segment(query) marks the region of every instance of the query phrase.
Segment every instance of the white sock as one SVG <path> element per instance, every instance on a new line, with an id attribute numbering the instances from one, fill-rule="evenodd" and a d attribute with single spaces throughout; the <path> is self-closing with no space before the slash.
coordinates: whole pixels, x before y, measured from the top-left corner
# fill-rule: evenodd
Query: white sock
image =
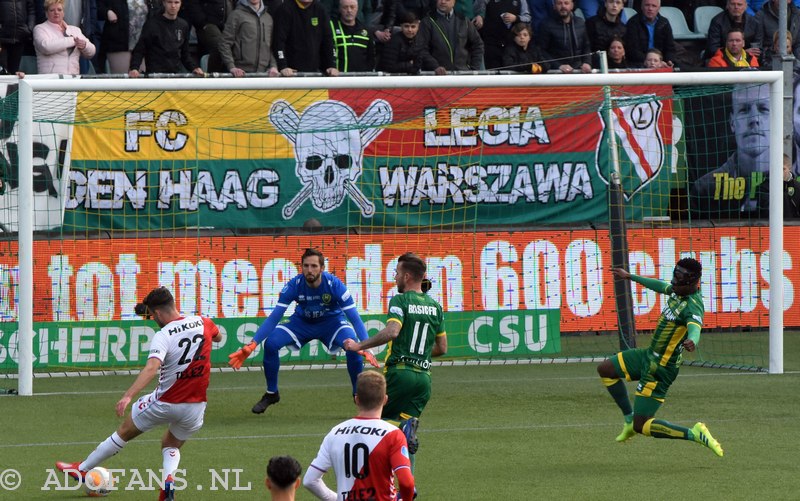
<path id="1" fill-rule="evenodd" d="M 79 465 L 78 469 L 82 471 L 88 471 L 100 464 L 117 453 L 125 446 L 127 442 L 121 439 L 115 431 L 112 435 L 98 445 L 94 451 Z"/>
<path id="2" fill-rule="evenodd" d="M 163 462 L 162 467 L 165 481 L 166 477 L 173 474 L 178 468 L 180 461 L 180 453 L 179 449 L 172 447 L 166 447 L 162 449 Z"/>

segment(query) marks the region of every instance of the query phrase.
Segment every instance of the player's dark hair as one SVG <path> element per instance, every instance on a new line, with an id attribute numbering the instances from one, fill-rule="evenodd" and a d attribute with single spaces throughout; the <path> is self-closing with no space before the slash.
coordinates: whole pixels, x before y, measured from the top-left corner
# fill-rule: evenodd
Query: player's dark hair
<path id="1" fill-rule="evenodd" d="M 690 258 L 683 258 L 675 265 L 671 282 L 672 292 L 681 297 L 688 296 L 695 293 L 699 288 L 699 284 L 702 273 L 702 265 L 694 259 Z"/>
<path id="2" fill-rule="evenodd" d="M 692 283 L 700 279 L 702 272 L 702 267 L 701 263 L 696 260 L 692 258 L 683 258 L 676 263 L 676 268 L 682 268 L 688 272 L 686 279 Z"/>
<path id="3" fill-rule="evenodd" d="M 174 306 L 174 297 L 167 287 L 162 286 L 152 290 L 140 303 L 136 304 L 135 309 L 135 314 L 149 318 L 153 311 L 156 309 L 167 306 Z"/>
<path id="4" fill-rule="evenodd" d="M 320 266 L 324 266 L 325 261 L 324 256 L 322 252 L 316 249 L 312 248 L 307 248 L 303 254 L 301 258 L 301 264 L 307 257 L 316 256 L 320 259 L 319 260 Z"/>
<path id="5" fill-rule="evenodd" d="M 425 275 L 426 269 L 427 268 L 425 262 L 420 257 L 413 253 L 408 252 L 398 257 L 398 262 L 403 271 L 411 274 L 416 281 L 422 281 Z"/>
<path id="6" fill-rule="evenodd" d="M 299 477 L 302 472 L 301 464 L 294 458 L 290 456 L 275 456 L 269 460 L 266 471 L 268 477 L 272 483 L 281 489 L 285 489 L 292 485 Z"/>
<path id="7" fill-rule="evenodd" d="M 366 409 L 374 409 L 378 407 L 382 407 L 384 402 L 384 398 L 386 394 L 386 381 L 383 375 L 379 372 L 371 370 L 367 370 L 360 373 L 357 378 L 356 387 L 356 393 L 360 407 Z"/>

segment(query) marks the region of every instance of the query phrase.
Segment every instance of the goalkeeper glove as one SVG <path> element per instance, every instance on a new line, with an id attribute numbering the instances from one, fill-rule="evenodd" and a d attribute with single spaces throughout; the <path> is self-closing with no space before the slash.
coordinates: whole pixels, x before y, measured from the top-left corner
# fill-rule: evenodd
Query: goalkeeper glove
<path id="1" fill-rule="evenodd" d="M 239 369 L 243 363 L 249 356 L 258 345 L 253 341 L 243 347 L 235 352 L 229 355 L 229 360 L 228 365 L 235 369 Z"/>
<path id="2" fill-rule="evenodd" d="M 369 350 L 362 350 L 358 352 L 358 353 L 364 357 L 368 363 L 374 367 L 378 368 L 381 366 L 380 365 L 373 353 Z"/>

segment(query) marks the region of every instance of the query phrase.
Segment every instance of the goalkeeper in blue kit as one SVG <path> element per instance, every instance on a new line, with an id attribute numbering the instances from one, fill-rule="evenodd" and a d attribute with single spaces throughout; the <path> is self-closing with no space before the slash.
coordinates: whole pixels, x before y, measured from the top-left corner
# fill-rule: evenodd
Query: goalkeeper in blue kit
<path id="1" fill-rule="evenodd" d="M 633 280 L 647 288 L 669 296 L 660 316 L 649 347 L 625 350 L 599 364 L 597 371 L 608 391 L 624 415 L 625 421 L 622 432 L 615 438 L 619 442 L 624 442 L 638 433 L 656 438 L 679 439 L 697 442 L 709 448 L 718 456 L 723 456 L 723 449 L 704 424 L 699 422 L 689 429 L 654 417 L 657 411 L 665 400 L 667 391 L 678 375 L 684 349 L 693 352 L 699 342 L 704 314 L 703 300 L 699 287 L 702 270 L 701 263 L 691 258 L 683 258 L 676 264 L 671 282 L 634 275 L 621 268 L 611 268 L 616 278 Z M 628 381 L 639 380 L 632 408 L 625 383 L 622 378 Z"/>
<path id="2" fill-rule="evenodd" d="M 357 311 L 353 298 L 344 284 L 334 275 L 324 270 L 325 264 L 323 253 L 315 249 L 306 249 L 301 259 L 303 272 L 290 280 L 280 292 L 277 305 L 259 328 L 250 343 L 230 355 L 229 365 L 235 369 L 239 368 L 257 346 L 263 342 L 263 363 L 267 389 L 260 400 L 252 407 L 252 413 L 261 414 L 270 406 L 279 402 L 278 377 L 280 364 L 279 350 L 289 344 L 298 349 L 312 340 L 317 339 L 330 351 L 342 347 L 346 339 L 368 339 L 367 330 Z M 363 356 L 376 368 L 378 364 L 371 352 L 361 351 L 356 353 L 346 352 L 347 366 L 354 394 L 357 376 L 363 369 Z M 278 324 L 292 301 L 297 307 L 287 323 Z"/>

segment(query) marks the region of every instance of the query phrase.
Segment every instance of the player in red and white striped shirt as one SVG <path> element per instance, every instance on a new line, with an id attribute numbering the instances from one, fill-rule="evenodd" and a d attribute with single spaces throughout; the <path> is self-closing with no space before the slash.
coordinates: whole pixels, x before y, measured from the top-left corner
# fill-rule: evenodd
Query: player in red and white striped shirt
<path id="1" fill-rule="evenodd" d="M 398 479 L 400 493 L 403 500 L 412 500 L 414 496 L 414 482 L 405 435 L 399 428 L 381 419 L 382 408 L 387 401 L 385 377 L 376 371 L 366 371 L 359 374 L 356 385 L 355 401 L 359 411 L 358 415 L 333 427 L 323 441 L 318 454 L 308 468 L 303 480 L 304 486 L 320 499 L 327 501 L 394 501 L 396 497 L 394 477 Z M 336 472 L 337 493 L 328 488 L 321 477 L 331 468 Z"/>
<path id="2" fill-rule="evenodd" d="M 202 427 L 207 398 L 206 393 L 209 382 L 211 343 L 222 339 L 218 328 L 211 320 L 198 316 L 181 316 L 176 309 L 174 298 L 166 287 L 160 287 L 151 291 L 143 301 L 136 306 L 136 313 L 154 319 L 161 328 L 151 340 L 148 361 L 137 378 L 116 405 L 117 415 L 123 416 L 129 403 L 159 374 L 158 384 L 153 392 L 140 398 L 133 404 L 131 412 L 117 430 L 103 442 L 82 462 L 71 463 L 61 462 L 55 463 L 58 469 L 82 480 L 85 473 L 120 451 L 128 441 L 159 425 L 168 424 L 169 428 L 162 438 L 162 448 L 164 481 L 159 500 L 174 499 L 174 492 L 172 488 L 172 475 L 178 468 L 180 457 L 179 449 L 188 438 Z"/>

